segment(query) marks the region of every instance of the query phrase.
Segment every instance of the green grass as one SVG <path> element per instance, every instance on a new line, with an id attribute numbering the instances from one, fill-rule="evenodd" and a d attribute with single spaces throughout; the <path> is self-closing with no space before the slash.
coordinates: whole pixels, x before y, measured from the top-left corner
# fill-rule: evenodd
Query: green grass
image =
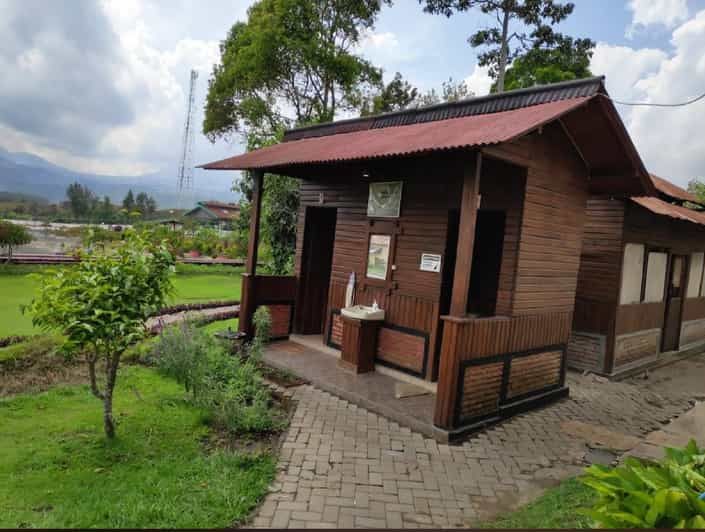
<path id="1" fill-rule="evenodd" d="M 39 281 L 29 276 L 29 273 L 47 271 L 47 268 L 19 266 L 3 266 L 0 270 L 0 336 L 35 334 L 41 332 L 33 327 L 29 317 L 21 313 L 20 306 L 29 303 L 34 296 Z M 231 273 L 200 273 L 208 271 L 202 268 L 197 270 L 187 269 L 182 273 L 177 273 L 173 278 L 175 291 L 168 304 L 204 302 L 216 300 L 239 300 L 241 288 L 240 270 L 231 267 Z M 195 270 L 199 273 L 190 273 Z M 220 269 L 215 271 L 224 272 Z"/>
<path id="2" fill-rule="evenodd" d="M 203 326 L 203 330 L 209 333 L 215 333 L 221 331 L 226 330 L 229 326 L 231 330 L 236 332 L 238 329 L 238 318 L 232 318 L 232 319 L 216 321 Z"/>
<path id="3" fill-rule="evenodd" d="M 69 527 L 139 528 L 146 527 L 224 527 L 242 521 L 265 493 L 276 471 L 273 458 L 266 455 L 248 456 L 222 451 L 205 452 L 201 442 L 208 432 L 200 412 L 185 402 L 183 390 L 175 383 L 146 368 L 124 366 L 119 376 L 114 411 L 118 420 L 117 439 L 107 442 L 102 432 L 101 403 L 90 394 L 86 386 L 57 387 L 47 392 L 0 400 L 0 527 L 5 528 L 28 527 L 58 528 Z"/>
<path id="4" fill-rule="evenodd" d="M 505 515 L 491 522 L 480 525 L 481 528 L 499 528 L 503 529 L 514 528 L 526 529 L 547 528 L 590 528 L 590 519 L 578 513 L 577 510 L 583 508 L 589 508 L 596 498 L 592 490 L 575 479 L 569 479 L 555 488 L 549 489 L 539 498 L 533 502 L 511 513 Z"/>

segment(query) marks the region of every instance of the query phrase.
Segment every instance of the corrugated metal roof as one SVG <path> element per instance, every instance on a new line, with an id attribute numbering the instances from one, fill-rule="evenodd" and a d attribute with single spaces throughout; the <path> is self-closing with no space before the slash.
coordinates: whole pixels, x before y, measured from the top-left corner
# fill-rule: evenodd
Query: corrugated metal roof
<path id="1" fill-rule="evenodd" d="M 392 127 L 371 129 L 285 142 L 201 166 L 207 169 L 218 169 L 239 170 L 275 168 L 300 164 L 363 160 L 471 147 L 505 142 L 519 137 L 542 125 L 552 121 L 586 103 L 591 98 L 582 96 L 574 98 L 539 104 L 506 111 L 417 123 Z"/>
<path id="2" fill-rule="evenodd" d="M 631 201 L 643 207 L 656 214 L 673 218 L 701 225 L 705 225 L 705 212 L 692 210 L 686 207 L 671 204 L 655 197 L 649 197 L 644 196 L 640 197 L 632 197 Z"/>
<path id="3" fill-rule="evenodd" d="M 692 203 L 701 204 L 702 202 L 698 197 L 684 189 L 660 177 L 650 173 L 649 175 L 654 186 L 660 193 L 671 198 L 682 201 L 687 201 Z"/>
<path id="4" fill-rule="evenodd" d="M 527 88 L 479 97 L 470 98 L 459 101 L 399 111 L 368 117 L 345 120 L 294 129 L 286 132 L 284 136 L 284 142 L 308 138 L 372 129 L 401 126 L 485 114 L 497 113 L 562 100 L 606 94 L 603 76 L 595 77 Z"/>

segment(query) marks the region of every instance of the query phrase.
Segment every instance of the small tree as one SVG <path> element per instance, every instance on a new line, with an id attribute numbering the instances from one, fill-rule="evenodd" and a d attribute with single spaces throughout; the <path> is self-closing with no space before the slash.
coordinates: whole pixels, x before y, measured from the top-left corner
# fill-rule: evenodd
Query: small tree
<path id="1" fill-rule="evenodd" d="M 33 240 L 31 235 L 24 226 L 5 221 L 0 221 L 0 248 L 8 247 L 8 262 L 12 259 L 13 247 L 29 244 Z"/>
<path id="2" fill-rule="evenodd" d="M 66 339 L 64 347 L 68 353 L 84 353 L 87 361 L 92 394 L 103 401 L 105 435 L 110 439 L 116 434 L 112 412 L 112 400 L 121 355 L 130 345 L 143 338 L 146 332 L 146 321 L 150 314 L 162 307 L 171 288 L 169 275 L 173 265 L 173 258 L 164 245 L 151 245 L 134 232 L 129 232 L 124 240 L 112 252 L 92 252 L 76 267 L 62 270 L 51 276 L 43 276 L 38 295 L 28 307 L 35 325 L 47 330 L 60 331 Z M 100 383 L 96 373 L 99 364 L 104 366 L 104 378 Z"/>

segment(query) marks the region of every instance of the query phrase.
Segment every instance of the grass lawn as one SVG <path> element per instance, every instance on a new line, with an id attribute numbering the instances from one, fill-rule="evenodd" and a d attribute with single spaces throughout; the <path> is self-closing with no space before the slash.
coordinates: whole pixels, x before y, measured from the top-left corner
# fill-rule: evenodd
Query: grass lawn
<path id="1" fill-rule="evenodd" d="M 33 297 L 37 286 L 37 281 L 25 273 L 12 273 L 11 267 L 4 266 L 0 273 L 0 338 L 11 335 L 26 335 L 40 332 L 33 328 L 30 317 L 21 314 L 20 305 L 29 303 Z M 241 277 L 238 270 L 233 269 L 233 273 L 229 274 L 221 269 L 214 273 L 178 273 L 173 276 L 175 291 L 170 304 L 202 302 L 217 300 L 239 300 L 241 288 Z M 15 270 L 21 272 L 26 270 Z"/>
<path id="2" fill-rule="evenodd" d="M 202 442 L 208 432 L 199 411 L 185 403 L 183 389 L 171 380 L 163 378 L 150 369 L 124 365 L 118 379 L 114 408 L 118 424 L 116 441 L 108 442 L 102 432 L 101 403 L 90 394 L 87 386 L 62 386 L 34 395 L 22 395 L 0 400 L 0 450 L 0 528 L 33 527 L 51 528 L 192 527 L 223 527 L 237 523 L 244 519 L 265 493 L 275 473 L 274 459 L 268 455 L 246 456 L 223 451 L 205 451 Z"/>
<path id="3" fill-rule="evenodd" d="M 577 510 L 583 508 L 589 508 L 595 499 L 594 491 L 573 478 L 562 483 L 558 487 L 547 490 L 542 496 L 533 502 L 509 514 L 503 516 L 491 522 L 480 524 L 481 528 L 519 529 L 574 528 L 590 528 L 590 519 L 578 513 Z"/>

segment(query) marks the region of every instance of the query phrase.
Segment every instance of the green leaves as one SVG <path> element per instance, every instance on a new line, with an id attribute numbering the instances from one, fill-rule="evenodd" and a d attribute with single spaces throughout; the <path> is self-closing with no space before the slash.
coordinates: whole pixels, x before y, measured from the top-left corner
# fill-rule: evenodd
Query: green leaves
<path id="1" fill-rule="evenodd" d="M 85 256 L 79 265 L 56 274 L 50 273 L 42 277 L 38 295 L 27 308 L 35 325 L 44 329 L 59 332 L 65 339 L 63 350 L 69 353 L 86 353 L 91 377 L 91 385 L 95 395 L 104 399 L 106 412 L 111 412 L 112 406 L 111 399 L 121 355 L 127 347 L 144 337 L 146 320 L 152 312 L 162 307 L 171 287 L 169 274 L 174 261 L 164 244 L 152 245 L 130 230 L 124 239 L 112 249 L 93 252 Z M 104 392 L 99 392 L 95 374 L 96 360 L 105 368 Z M 109 437 L 115 433 L 111 415 L 105 415 L 106 433 Z"/>
<path id="2" fill-rule="evenodd" d="M 600 497 L 594 508 L 586 512 L 600 527 L 613 528 L 638 527 L 643 528 L 696 528 L 705 524 L 705 501 L 700 501 L 699 496 L 705 489 L 705 453 L 697 447 L 693 440 L 683 449 L 666 449 L 666 457 L 661 463 L 645 463 L 629 457 L 622 466 L 611 468 L 594 465 L 586 469 L 586 475 L 579 480 L 596 491 Z"/>
<path id="3" fill-rule="evenodd" d="M 221 61 L 214 68 L 209 84 L 203 127 L 204 133 L 212 140 L 244 131 L 249 135 L 270 139 L 286 127 L 333 120 L 337 110 L 354 108 L 364 87 L 378 86 L 381 82 L 381 71 L 352 51 L 360 39 L 362 31 L 372 26 L 383 3 L 390 0 L 259 0 L 249 8 L 247 22 L 236 22 L 221 45 Z M 287 111 L 283 110 L 282 102 L 286 103 Z"/>

